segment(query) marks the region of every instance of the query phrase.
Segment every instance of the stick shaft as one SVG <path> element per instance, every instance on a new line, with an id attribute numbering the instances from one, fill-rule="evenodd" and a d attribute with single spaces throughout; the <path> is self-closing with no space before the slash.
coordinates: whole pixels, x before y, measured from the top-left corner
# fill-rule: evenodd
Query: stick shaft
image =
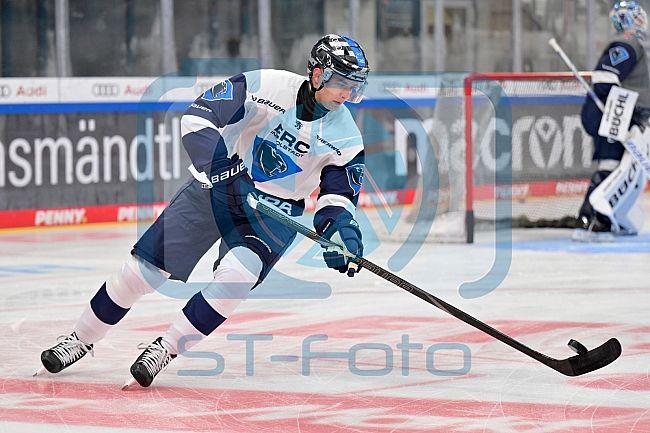
<path id="1" fill-rule="evenodd" d="M 548 43 L 556 52 L 573 73 L 576 78 L 591 98 L 596 104 L 601 111 L 604 111 L 604 103 L 600 100 L 591 87 L 581 75 L 573 63 L 556 41 L 554 38 L 551 38 Z"/>

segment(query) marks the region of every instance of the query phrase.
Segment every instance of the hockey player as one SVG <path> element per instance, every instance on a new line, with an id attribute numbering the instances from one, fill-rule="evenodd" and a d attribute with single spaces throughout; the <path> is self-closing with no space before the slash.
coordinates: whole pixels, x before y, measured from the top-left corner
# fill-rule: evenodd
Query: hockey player
<path id="1" fill-rule="evenodd" d="M 643 213 L 636 202 L 646 182 L 643 172 L 621 143 L 598 134 L 602 113 L 593 100 L 588 96 L 581 112 L 584 129 L 594 138 L 594 149 L 593 160 L 598 161 L 597 170 L 593 175 L 578 217 L 577 226 L 573 236 L 573 240 L 613 240 L 613 234 L 636 234 L 643 223 Z M 647 17 L 643 8 L 634 1 L 622 1 L 616 3 L 610 13 L 610 18 L 617 37 L 607 46 L 592 75 L 592 85 L 597 96 L 604 102 L 614 85 L 637 92 L 638 96 L 631 125 L 631 133 L 637 127 L 646 122 L 650 114 L 650 85 L 646 52 L 644 46 L 647 35 Z"/>
<path id="2" fill-rule="evenodd" d="M 302 215 L 306 198 L 320 186 L 313 225 L 317 232 L 327 238 L 335 240 L 351 253 L 363 255 L 362 236 L 354 215 L 364 169 L 364 152 L 361 134 L 344 102 L 360 102 L 366 86 L 369 67 L 364 52 L 357 42 L 344 36 L 329 34 L 318 40 L 312 49 L 308 64 L 308 78 L 287 71 L 261 70 L 236 75 L 216 85 L 197 98 L 186 111 L 181 121 L 182 142 L 193 164 L 191 177 L 177 192 L 163 212 L 134 245 L 131 257 L 120 270 L 105 282 L 87 305 L 71 334 L 40 356 L 45 370 L 56 373 L 68 367 L 93 350 L 93 344 L 102 339 L 110 328 L 118 323 L 141 296 L 153 292 L 170 278 L 186 281 L 199 260 L 217 241 L 221 240 L 213 281 L 189 300 L 164 335 L 148 345 L 130 368 L 133 377 L 124 386 L 137 382 L 146 388 L 177 354 L 189 349 L 220 326 L 254 287 L 261 283 L 295 238 L 296 232 L 253 210 L 246 201 L 249 193 L 293 217 Z M 326 265 L 352 277 L 357 269 L 350 265 L 343 249 L 323 252 Z"/>

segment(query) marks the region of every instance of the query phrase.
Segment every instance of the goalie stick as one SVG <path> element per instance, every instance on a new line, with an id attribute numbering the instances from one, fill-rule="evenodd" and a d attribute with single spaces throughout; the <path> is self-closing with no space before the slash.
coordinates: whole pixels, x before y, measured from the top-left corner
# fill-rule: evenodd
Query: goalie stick
<path id="1" fill-rule="evenodd" d="M 595 93 L 591 87 L 582 76 L 581 76 L 576 67 L 557 42 L 555 38 L 551 38 L 548 43 L 570 69 L 581 85 L 586 91 L 588 95 L 602 112 L 605 110 L 605 106 Z M 646 154 L 640 149 L 636 145 L 632 140 L 624 140 L 622 143 L 626 149 L 637 161 L 643 169 L 648 177 L 650 179 L 650 162 Z M 633 118 L 645 127 L 649 127 L 648 119 L 642 119 L 637 116 Z"/>
<path id="2" fill-rule="evenodd" d="M 567 376 L 579 376 L 604 367 L 616 360 L 621 354 L 621 346 L 617 338 L 612 338 L 597 348 L 588 350 L 581 344 L 575 340 L 570 340 L 568 346 L 578 354 L 566 359 L 555 359 L 534 350 L 436 297 L 364 258 L 348 253 L 352 261 L 360 267 L 364 268 L 449 314 L 504 343 L 545 365 Z M 339 245 L 328 240 L 281 212 L 249 195 L 248 202 L 255 209 L 314 241 L 324 247 L 334 247 Z"/>

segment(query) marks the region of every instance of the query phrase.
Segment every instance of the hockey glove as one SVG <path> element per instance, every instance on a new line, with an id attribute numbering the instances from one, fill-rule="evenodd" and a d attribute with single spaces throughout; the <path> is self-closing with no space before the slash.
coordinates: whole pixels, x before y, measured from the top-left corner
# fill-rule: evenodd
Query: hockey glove
<path id="1" fill-rule="evenodd" d="M 360 257 L 363 255 L 363 249 L 362 236 L 358 224 L 348 213 L 342 215 L 328 227 L 323 234 L 323 237 L 341 246 L 339 247 L 328 247 L 323 254 L 324 259 L 328 267 L 338 270 L 341 273 L 347 273 L 349 277 L 353 277 L 356 272 L 359 272 L 360 268 L 354 264 L 348 254 L 350 253 Z"/>
<path id="2" fill-rule="evenodd" d="M 225 202 L 230 206 L 238 206 L 245 202 L 248 194 L 255 189 L 254 184 L 243 162 L 237 155 L 233 155 L 230 159 L 221 159 L 214 162 L 206 172 L 210 183 L 203 186 L 212 189 L 213 196 L 216 196 L 218 201 Z"/>

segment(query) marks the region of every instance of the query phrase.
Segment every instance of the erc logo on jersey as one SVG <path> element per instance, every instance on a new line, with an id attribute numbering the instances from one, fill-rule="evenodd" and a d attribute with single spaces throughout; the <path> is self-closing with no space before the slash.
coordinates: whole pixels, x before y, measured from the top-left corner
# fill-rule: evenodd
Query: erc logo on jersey
<path id="1" fill-rule="evenodd" d="M 225 100 L 233 100 L 233 84 L 227 79 L 217 84 L 210 89 L 209 89 L 202 95 L 202 99 L 210 101 Z"/>
<path id="2" fill-rule="evenodd" d="M 349 184 L 353 191 L 355 195 L 359 194 L 361 186 L 363 180 L 364 168 L 365 168 L 364 164 L 355 164 L 346 168 L 348 179 Z"/>
<path id="3" fill-rule="evenodd" d="M 628 51 L 622 47 L 618 46 L 610 49 L 609 51 L 609 55 L 612 66 L 615 66 L 630 58 Z"/>
<path id="4" fill-rule="evenodd" d="M 253 161 L 251 173 L 255 182 L 265 182 L 289 176 L 300 172 L 303 170 L 296 165 L 290 157 L 277 149 L 276 144 L 265 140 L 256 136 L 253 147 Z"/>

